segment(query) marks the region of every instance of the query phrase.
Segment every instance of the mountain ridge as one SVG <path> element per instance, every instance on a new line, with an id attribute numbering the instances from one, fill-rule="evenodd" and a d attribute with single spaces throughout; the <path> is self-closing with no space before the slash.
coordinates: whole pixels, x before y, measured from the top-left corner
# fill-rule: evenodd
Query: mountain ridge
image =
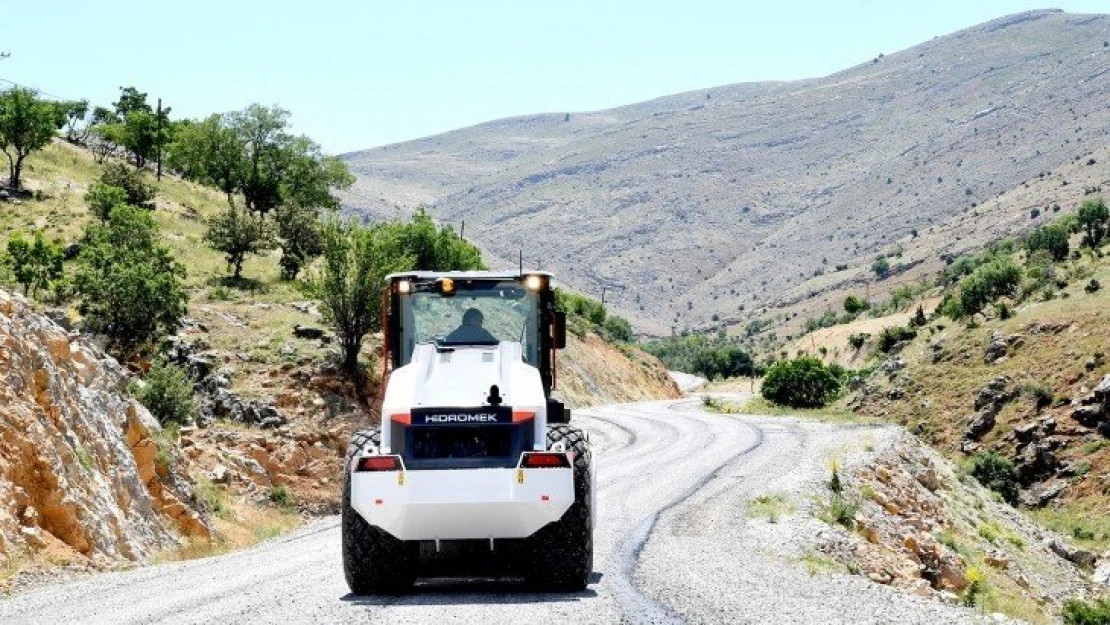
<path id="1" fill-rule="evenodd" d="M 496 265 L 515 266 L 522 250 L 526 266 L 552 269 L 572 288 L 600 295 L 645 332 L 660 334 L 676 329 L 711 327 L 724 317 L 739 323 L 784 304 L 785 297 L 841 264 L 864 276 L 875 256 L 917 231 L 916 244 L 929 251 L 951 242 L 931 239 L 928 229 L 1106 145 L 1110 116 L 1106 106 L 1109 17 L 1047 10 L 1005 16 L 820 78 L 770 83 L 742 83 L 672 95 L 602 111 L 518 116 L 395 145 L 343 155 L 359 181 L 343 199 L 347 210 L 384 219 L 426 203 L 435 219 L 464 227 Z M 1105 180 L 1105 162 L 1096 161 L 1094 182 Z M 1027 203 L 1049 202 L 1044 197 L 1022 199 Z"/>

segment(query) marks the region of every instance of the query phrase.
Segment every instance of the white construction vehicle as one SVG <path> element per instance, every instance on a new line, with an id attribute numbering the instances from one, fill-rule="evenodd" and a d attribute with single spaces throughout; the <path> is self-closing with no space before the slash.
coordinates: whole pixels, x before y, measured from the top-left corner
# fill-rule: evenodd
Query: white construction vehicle
<path id="1" fill-rule="evenodd" d="M 516 576 L 542 590 L 575 591 L 584 589 L 592 569 L 594 509 L 591 455 L 584 432 L 568 424 L 570 411 L 550 395 L 555 384 L 555 350 L 565 347 L 565 315 L 555 310 L 552 277 L 549 273 L 413 272 L 390 275 L 383 297 L 383 394 L 380 427 L 354 433 L 346 455 L 342 515 L 342 551 L 346 579 L 353 594 L 401 593 L 410 588 L 417 577 L 465 577 Z"/>

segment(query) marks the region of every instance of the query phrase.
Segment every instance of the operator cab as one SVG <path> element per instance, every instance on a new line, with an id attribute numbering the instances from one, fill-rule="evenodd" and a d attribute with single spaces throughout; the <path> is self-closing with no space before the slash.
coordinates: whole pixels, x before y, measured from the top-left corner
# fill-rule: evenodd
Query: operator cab
<path id="1" fill-rule="evenodd" d="M 545 272 L 513 273 L 483 272 L 410 272 L 390 275 L 385 296 L 383 322 L 385 358 L 389 371 L 410 364 L 417 344 L 434 344 L 439 351 L 497 346 L 501 342 L 519 343 L 523 361 L 539 370 L 545 394 L 549 398 L 554 384 L 554 350 L 565 347 L 565 314 L 555 310 L 552 274 Z"/>

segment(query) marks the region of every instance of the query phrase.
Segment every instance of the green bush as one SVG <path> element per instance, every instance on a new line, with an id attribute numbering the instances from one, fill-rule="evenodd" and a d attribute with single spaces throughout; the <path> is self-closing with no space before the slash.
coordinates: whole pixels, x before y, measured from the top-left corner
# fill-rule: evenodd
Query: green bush
<path id="1" fill-rule="evenodd" d="M 889 353 L 894 346 L 901 342 L 914 339 L 917 335 L 917 331 L 913 327 L 907 326 L 896 326 L 886 328 L 880 333 L 878 348 L 885 353 Z"/>
<path id="2" fill-rule="evenodd" d="M 961 316 L 969 316 L 979 312 L 989 303 L 999 297 L 1014 295 L 1021 279 L 1021 270 L 1009 259 L 998 259 L 981 266 L 960 282 L 959 312 Z"/>
<path id="3" fill-rule="evenodd" d="M 278 485 L 270 488 L 268 494 L 268 498 L 271 503 L 285 511 L 290 512 L 294 510 L 295 502 L 292 494 L 285 485 Z"/>
<path id="4" fill-rule="evenodd" d="M 122 162 L 114 162 L 107 164 L 100 178 L 100 184 L 121 189 L 126 193 L 126 203 L 133 206 L 150 209 L 154 208 L 154 201 L 155 191 L 154 187 L 146 183 L 142 172 Z"/>
<path id="5" fill-rule="evenodd" d="M 801 357 L 796 359 L 778 362 L 771 367 L 764 378 L 761 393 L 764 398 L 776 404 L 799 408 L 817 408 L 824 407 L 839 396 L 841 389 L 841 379 L 819 360 L 811 357 Z"/>
<path id="6" fill-rule="evenodd" d="M 862 347 L 871 336 L 869 333 L 855 333 L 849 336 L 848 341 L 849 345 L 854 349 L 859 351 Z"/>
<path id="7" fill-rule="evenodd" d="M 870 303 L 863 298 L 853 295 L 848 295 L 845 299 L 843 305 L 845 311 L 850 314 L 855 315 L 870 308 Z"/>
<path id="8" fill-rule="evenodd" d="M 1110 599 L 1096 599 L 1090 602 L 1079 599 L 1069 599 L 1064 602 L 1061 614 L 1064 623 L 1068 625 L 1110 625 Z"/>
<path id="9" fill-rule="evenodd" d="M 1093 248 L 1098 248 L 1110 230 L 1110 210 L 1101 198 L 1099 199 L 1086 199 L 1081 205 L 1077 214 L 1078 225 L 1084 231 L 1083 245 Z"/>
<path id="10" fill-rule="evenodd" d="M 644 343 L 641 347 L 658 358 L 670 369 L 697 374 L 710 379 L 714 379 L 756 375 L 759 371 L 750 354 L 739 346 L 720 339 L 714 340 L 702 335 L 691 335 Z"/>
<path id="11" fill-rule="evenodd" d="M 107 221 L 113 208 L 128 203 L 128 194 L 124 189 L 100 182 L 92 184 L 89 191 L 85 194 L 84 199 L 93 214 L 103 222 Z"/>
<path id="12" fill-rule="evenodd" d="M 1013 463 L 992 451 L 977 454 L 971 458 L 971 467 L 970 474 L 983 486 L 997 493 L 1008 503 L 1012 505 L 1017 505 L 1019 488 Z"/>
<path id="13" fill-rule="evenodd" d="M 624 318 L 614 315 L 608 315 L 603 325 L 606 337 L 611 341 L 630 342 L 633 337 L 631 324 Z"/>
<path id="14" fill-rule="evenodd" d="M 42 230 L 34 232 L 34 241 L 29 241 L 17 232 L 13 234 L 7 245 L 8 261 L 15 279 L 23 288 L 25 295 L 35 296 L 38 290 L 49 288 L 63 277 L 63 252 L 58 244 L 45 240 Z"/>
<path id="15" fill-rule="evenodd" d="M 182 367 L 159 360 L 152 362 L 151 368 L 145 377 L 143 385 L 137 385 L 131 390 L 135 396 L 162 425 L 175 424 L 182 425 L 192 421 L 196 413 L 197 404 L 194 392 L 193 382 L 187 372 Z"/>

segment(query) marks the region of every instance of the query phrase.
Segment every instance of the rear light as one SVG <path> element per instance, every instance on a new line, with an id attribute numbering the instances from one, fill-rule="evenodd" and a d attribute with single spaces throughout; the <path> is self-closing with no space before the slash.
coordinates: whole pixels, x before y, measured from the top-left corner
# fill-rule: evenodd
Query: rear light
<path id="1" fill-rule="evenodd" d="M 411 425 L 411 413 L 396 413 L 391 415 L 391 420 L 398 423 L 405 425 Z"/>
<path id="2" fill-rule="evenodd" d="M 533 453 L 525 453 L 521 464 L 522 468 L 570 468 L 571 464 L 567 453 L 551 452 L 535 452 Z"/>
<path id="3" fill-rule="evenodd" d="M 512 418 L 514 423 L 519 423 L 530 420 L 534 419 L 535 415 L 535 411 L 514 411 L 512 414 Z"/>
<path id="4" fill-rule="evenodd" d="M 396 456 L 391 455 L 389 456 L 371 456 L 360 458 L 357 462 L 355 468 L 355 472 L 379 471 L 394 471 L 402 469 L 400 459 Z"/>

